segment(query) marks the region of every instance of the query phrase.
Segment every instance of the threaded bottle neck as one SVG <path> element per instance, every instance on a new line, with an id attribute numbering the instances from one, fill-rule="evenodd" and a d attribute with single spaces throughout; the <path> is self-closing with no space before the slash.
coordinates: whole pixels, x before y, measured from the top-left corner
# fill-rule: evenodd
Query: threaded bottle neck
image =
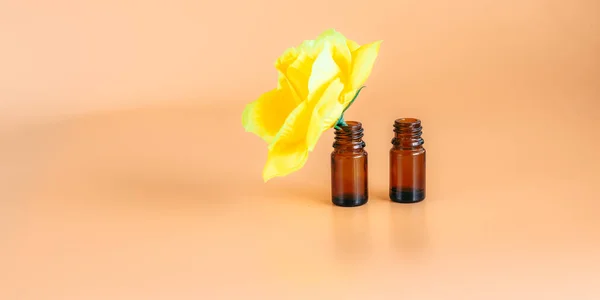
<path id="1" fill-rule="evenodd" d="M 334 149 L 347 150 L 358 150 L 363 149 L 366 145 L 362 139 L 363 135 L 363 128 L 360 122 L 351 121 L 347 121 L 347 126 L 342 126 L 338 129 L 335 130 L 335 134 L 333 146 Z"/>
<path id="2" fill-rule="evenodd" d="M 421 137 L 422 133 L 422 128 L 420 119 L 410 118 L 402 118 L 395 120 L 394 125 L 393 124 L 395 136 L 392 140 L 392 144 L 396 147 L 401 148 L 414 148 L 422 146 L 424 142 L 423 138 Z"/>

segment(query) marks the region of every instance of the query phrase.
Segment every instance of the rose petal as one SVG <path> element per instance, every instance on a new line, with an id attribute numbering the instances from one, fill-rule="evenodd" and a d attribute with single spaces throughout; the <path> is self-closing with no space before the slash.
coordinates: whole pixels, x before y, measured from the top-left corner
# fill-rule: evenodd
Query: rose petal
<path id="1" fill-rule="evenodd" d="M 352 54 L 352 67 L 350 75 L 350 90 L 354 90 L 360 88 L 365 82 L 370 75 L 374 64 L 378 55 L 381 41 L 377 41 L 369 44 L 366 44 L 355 50 Z"/>
<path id="2" fill-rule="evenodd" d="M 308 150 L 306 144 L 306 135 L 309 123 L 311 111 L 308 106 L 308 102 L 302 102 L 289 114 L 280 130 L 269 146 L 269 150 L 267 160 L 263 172 L 263 178 L 265 182 L 277 176 L 284 176 L 301 168 L 306 161 L 308 154 Z"/>
<path id="3" fill-rule="evenodd" d="M 298 104 L 288 89 L 275 89 L 261 95 L 258 99 L 246 106 L 242 115 L 242 122 L 243 126 L 247 132 L 251 132 L 259 136 L 267 143 L 271 143 L 275 136 L 279 132 L 287 117 L 294 109 Z"/>
<path id="4" fill-rule="evenodd" d="M 338 100 L 345 86 L 341 82 L 340 78 L 337 78 L 330 82 L 328 86 L 321 91 L 318 95 L 315 95 L 316 99 L 316 103 L 313 109 L 311 120 L 307 134 L 307 142 L 308 150 L 312 151 L 316 145 L 318 140 L 324 131 L 334 126 L 337 121 L 343 112 L 344 106 Z"/>
<path id="5" fill-rule="evenodd" d="M 332 52 L 332 46 L 330 42 L 325 42 L 323 49 L 314 62 L 308 84 L 309 97 L 313 94 L 324 85 L 331 81 L 333 78 L 337 77 L 340 72 L 339 67 L 333 59 Z"/>

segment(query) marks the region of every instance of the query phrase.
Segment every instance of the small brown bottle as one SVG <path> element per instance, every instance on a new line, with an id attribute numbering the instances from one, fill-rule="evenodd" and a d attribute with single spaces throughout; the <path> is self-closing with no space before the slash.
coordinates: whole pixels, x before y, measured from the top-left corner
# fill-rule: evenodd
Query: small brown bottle
<path id="1" fill-rule="evenodd" d="M 422 131 L 421 121 L 413 118 L 401 118 L 394 121 L 394 131 L 395 135 L 392 141 L 393 148 L 390 151 L 390 199 L 395 202 L 404 203 L 413 203 L 421 201 L 425 198 L 426 176 L 426 152 L 423 146 Z"/>
<path id="2" fill-rule="evenodd" d="M 331 173 L 332 195 L 332 203 L 338 206 L 349 207 L 364 205 L 368 200 L 368 173 L 367 152 L 364 150 L 365 144 L 362 139 L 363 135 L 363 130 L 361 122 L 347 121 L 347 126 L 343 126 L 335 130 L 335 142 L 332 144 L 334 149 L 331 155 Z"/>

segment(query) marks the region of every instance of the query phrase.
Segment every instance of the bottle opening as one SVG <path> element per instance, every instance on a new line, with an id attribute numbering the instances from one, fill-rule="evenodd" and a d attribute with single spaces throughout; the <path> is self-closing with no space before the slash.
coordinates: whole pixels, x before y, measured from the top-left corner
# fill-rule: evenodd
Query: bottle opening
<path id="1" fill-rule="evenodd" d="M 361 129 L 362 129 L 362 125 L 360 122 L 354 121 L 346 121 L 347 126 L 340 126 L 341 129 L 345 131 L 357 131 Z"/>
<path id="2" fill-rule="evenodd" d="M 402 126 L 414 125 L 418 125 L 422 122 L 418 119 L 414 118 L 400 118 L 395 120 L 395 123 Z"/>
<path id="3" fill-rule="evenodd" d="M 400 118 L 395 120 L 394 125 L 393 123 L 394 131 L 397 133 L 419 133 L 422 129 L 421 122 L 419 119 L 413 118 Z"/>

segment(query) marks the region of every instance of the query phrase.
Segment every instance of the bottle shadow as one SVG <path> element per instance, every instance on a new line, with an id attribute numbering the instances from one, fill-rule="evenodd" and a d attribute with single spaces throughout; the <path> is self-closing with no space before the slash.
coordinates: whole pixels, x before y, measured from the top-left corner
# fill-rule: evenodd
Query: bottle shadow
<path id="1" fill-rule="evenodd" d="M 41 137 L 27 140 L 27 149 L 42 148 L 48 152 L 38 164 L 42 166 L 44 187 L 36 193 L 74 200 L 86 199 L 85 205 L 117 205 L 171 207 L 183 207 L 205 202 L 221 203 L 230 201 L 237 191 L 253 189 L 246 179 L 250 171 L 262 168 L 260 160 L 250 159 L 253 155 L 243 146 L 262 142 L 245 134 L 239 119 L 241 108 L 236 106 L 222 106 L 165 105 L 104 112 L 100 112 L 70 116 L 51 122 L 24 127 L 28 136 Z M 19 136 L 19 131 L 14 131 L 13 136 Z M 49 139 L 43 136 L 61 137 Z M 250 145 L 259 150 L 259 145 Z"/>
<path id="2" fill-rule="evenodd" d="M 328 185 L 323 185 L 315 183 L 306 183 L 311 181 L 301 180 L 294 180 L 291 178 L 286 178 L 275 184 L 268 184 L 257 183 L 252 190 L 254 196 L 259 197 L 274 199 L 278 201 L 286 201 L 304 203 L 309 203 L 313 205 L 332 205 L 330 189 Z"/>

